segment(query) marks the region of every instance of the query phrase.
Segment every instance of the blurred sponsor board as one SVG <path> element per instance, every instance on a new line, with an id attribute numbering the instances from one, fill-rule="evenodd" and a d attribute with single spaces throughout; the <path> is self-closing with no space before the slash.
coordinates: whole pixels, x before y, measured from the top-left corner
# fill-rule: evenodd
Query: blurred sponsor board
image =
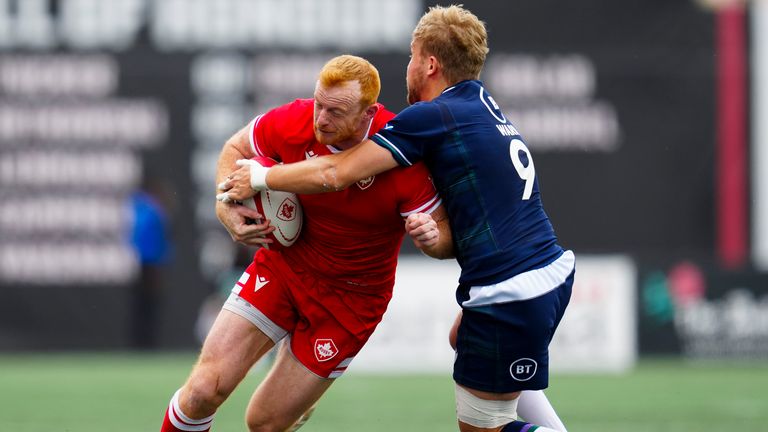
<path id="1" fill-rule="evenodd" d="M 698 359 L 763 359 L 768 357 L 768 274 L 749 270 L 737 272 L 720 270 L 715 266 L 689 261 L 680 261 L 670 266 L 645 267 L 640 278 L 639 338 L 641 352 L 659 354 L 682 354 L 687 357 Z"/>
<path id="2" fill-rule="evenodd" d="M 381 324 L 352 364 L 351 370 L 374 372 L 451 372 L 455 354 L 448 344 L 448 332 L 459 310 L 454 296 L 460 269 L 455 261 L 438 261 L 418 256 L 409 256 L 400 259 L 394 296 Z M 635 293 L 636 270 L 633 261 L 623 256 L 577 256 L 577 270 L 572 299 L 551 346 L 550 368 L 556 372 L 620 372 L 633 367 L 636 358 Z"/>

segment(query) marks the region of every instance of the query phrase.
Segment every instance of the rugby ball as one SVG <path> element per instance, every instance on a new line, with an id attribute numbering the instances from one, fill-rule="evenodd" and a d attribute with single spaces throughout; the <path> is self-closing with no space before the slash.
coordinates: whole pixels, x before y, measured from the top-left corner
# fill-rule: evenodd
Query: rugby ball
<path id="1" fill-rule="evenodd" d="M 258 191 L 255 196 L 244 201 L 243 204 L 250 208 L 254 209 L 271 221 L 270 225 L 277 228 L 265 237 L 272 239 L 273 243 L 263 246 L 268 249 L 278 251 L 294 244 L 299 237 L 303 223 L 303 214 L 299 199 L 295 193 L 268 190 Z M 278 164 L 275 160 L 265 157 L 254 157 L 253 160 L 266 167 Z"/>

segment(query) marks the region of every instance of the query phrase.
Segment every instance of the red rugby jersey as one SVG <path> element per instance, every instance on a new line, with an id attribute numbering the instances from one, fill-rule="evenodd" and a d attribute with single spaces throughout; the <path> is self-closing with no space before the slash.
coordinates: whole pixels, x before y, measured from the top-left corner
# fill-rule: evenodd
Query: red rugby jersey
<path id="1" fill-rule="evenodd" d="M 405 232 L 403 218 L 414 212 L 431 212 L 441 203 L 425 165 L 417 164 L 410 167 L 399 167 L 358 182 L 343 191 L 299 196 L 304 212 L 304 225 L 299 240 L 291 247 L 281 252 L 290 263 L 312 270 L 317 276 L 338 280 L 340 286 L 355 290 L 372 290 L 389 289 L 393 286 L 398 252 Z M 313 99 L 299 99 L 291 103 L 274 109 L 255 118 L 250 125 L 251 146 L 256 154 L 289 163 L 338 152 L 336 148 L 319 143 L 315 138 L 313 130 Z M 370 137 L 395 115 L 380 105 L 368 131 Z"/>

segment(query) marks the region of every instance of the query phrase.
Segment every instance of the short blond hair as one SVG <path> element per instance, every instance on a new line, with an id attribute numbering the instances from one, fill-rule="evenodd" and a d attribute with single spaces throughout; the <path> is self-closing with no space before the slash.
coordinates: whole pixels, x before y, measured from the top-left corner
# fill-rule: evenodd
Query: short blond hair
<path id="1" fill-rule="evenodd" d="M 361 89 L 361 101 L 362 108 L 366 108 L 376 102 L 379 95 L 381 86 L 378 70 L 369 62 L 361 57 L 350 55 L 341 55 L 330 60 L 324 65 L 319 74 L 318 80 L 322 86 L 329 88 L 344 84 L 349 81 L 358 81 Z"/>
<path id="2" fill-rule="evenodd" d="M 421 42 L 421 49 L 423 53 L 435 56 L 442 66 L 444 76 L 452 83 L 470 79 L 479 79 L 488 51 L 487 34 L 484 22 L 480 21 L 474 14 L 459 5 L 452 5 L 448 7 L 433 6 L 423 15 L 413 32 L 413 40 Z"/>

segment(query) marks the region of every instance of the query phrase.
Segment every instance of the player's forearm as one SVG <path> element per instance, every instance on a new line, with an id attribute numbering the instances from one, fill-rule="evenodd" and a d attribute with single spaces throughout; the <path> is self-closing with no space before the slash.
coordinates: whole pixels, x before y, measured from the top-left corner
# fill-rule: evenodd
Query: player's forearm
<path id="1" fill-rule="evenodd" d="M 240 159 L 249 159 L 253 156 L 247 136 L 247 128 L 243 128 L 227 140 L 223 146 L 217 161 L 215 180 L 217 185 L 223 181 L 231 173 L 237 169 L 236 161 Z M 215 211 L 218 219 L 229 229 L 231 229 L 227 216 L 229 210 L 228 205 L 217 200 L 215 206 Z"/>
<path id="2" fill-rule="evenodd" d="M 314 158 L 300 162 L 273 167 L 269 170 L 266 176 L 266 185 L 271 189 L 305 194 L 338 191 L 345 189 L 357 181 L 367 178 L 393 168 L 397 166 L 397 161 L 392 157 L 391 153 L 369 139 L 352 148 L 336 154 Z"/>
<path id="3" fill-rule="evenodd" d="M 339 154 L 315 158 L 295 163 L 273 166 L 266 174 L 266 184 L 269 189 L 305 194 L 328 192 L 343 190 L 353 181 L 339 177 L 338 170 Z"/>
<path id="4" fill-rule="evenodd" d="M 227 177 L 226 176 L 237 168 L 236 160 L 245 158 L 240 153 L 230 146 L 225 146 L 220 155 L 217 164 L 215 180 L 217 185 Z"/>
<path id="5" fill-rule="evenodd" d="M 231 173 L 237 169 L 236 161 L 240 159 L 249 159 L 254 156 L 249 143 L 247 135 L 246 127 L 235 134 L 224 143 L 217 162 L 216 176 L 215 180 L 217 185 L 221 182 Z"/>

